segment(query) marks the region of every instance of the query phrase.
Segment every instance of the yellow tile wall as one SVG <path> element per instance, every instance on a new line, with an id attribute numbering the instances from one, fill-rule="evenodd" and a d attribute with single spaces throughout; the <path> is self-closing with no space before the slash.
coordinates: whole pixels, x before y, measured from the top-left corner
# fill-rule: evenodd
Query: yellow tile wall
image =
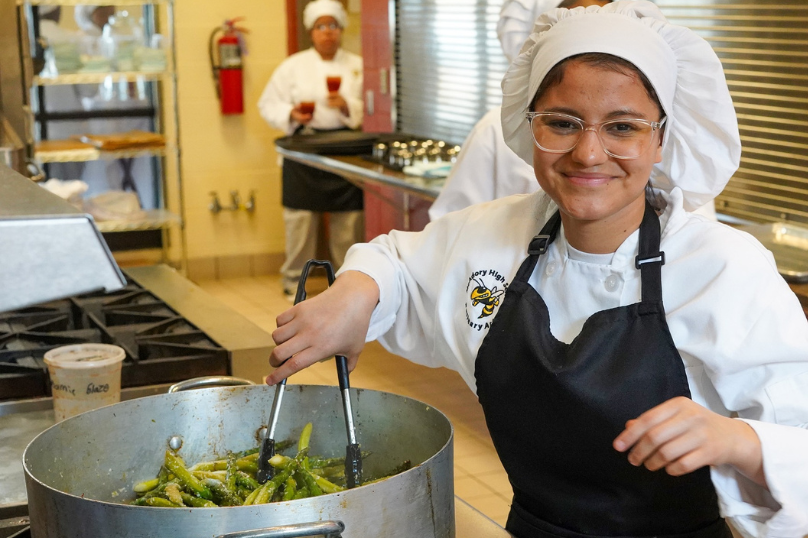
<path id="1" fill-rule="evenodd" d="M 280 199 L 280 173 L 273 141 L 284 134 L 269 127 L 259 115 L 256 104 L 273 71 L 287 56 L 286 1 L 279 0 L 176 0 L 176 38 L 182 182 L 182 194 L 186 226 L 186 251 L 188 260 L 247 255 L 283 254 L 284 238 Z M 208 59 L 208 41 L 211 31 L 226 19 L 244 15 L 243 26 L 250 30 L 247 39 L 248 53 L 244 60 L 244 115 L 221 116 Z M 230 204 L 230 190 L 238 190 L 243 200 L 255 190 L 256 206 L 254 213 L 225 211 L 215 215 L 209 211 L 210 191 L 217 191 L 222 204 Z M 344 37 L 344 48 L 358 53 L 361 49 L 359 38 L 361 21 L 358 13 L 352 12 L 349 28 Z"/>
<path id="2" fill-rule="evenodd" d="M 177 0 L 176 5 L 176 38 L 182 179 L 182 192 L 186 224 L 186 246 L 188 259 L 263 253 L 283 251 L 283 227 L 280 209 L 280 176 L 272 140 L 283 134 L 266 125 L 258 113 L 256 103 L 272 72 L 286 56 L 286 16 L 284 0 Z M 208 58 L 208 41 L 211 31 L 226 19 L 244 15 L 243 25 L 250 30 L 247 40 L 248 54 L 244 60 L 244 115 L 221 116 Z M 255 213 L 224 211 L 214 216 L 207 208 L 211 200 L 209 191 L 218 191 L 222 204 L 230 204 L 230 190 L 238 190 L 243 200 L 254 190 L 256 198 Z"/>

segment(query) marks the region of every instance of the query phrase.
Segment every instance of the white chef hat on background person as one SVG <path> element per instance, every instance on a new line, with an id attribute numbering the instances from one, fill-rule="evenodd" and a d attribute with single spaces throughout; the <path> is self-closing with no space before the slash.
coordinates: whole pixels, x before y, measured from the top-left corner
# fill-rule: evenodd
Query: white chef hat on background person
<path id="1" fill-rule="evenodd" d="M 95 36 L 100 36 L 102 32 L 100 28 L 98 28 L 92 20 L 93 12 L 100 6 L 94 5 L 76 5 L 74 8 L 74 18 L 77 25 L 81 31 L 88 35 Z"/>
<path id="2" fill-rule="evenodd" d="M 590 52 L 607 53 L 629 61 L 645 74 L 653 86 L 668 119 L 664 128 L 662 161 L 654 166 L 650 179 L 651 187 L 669 192 L 676 186 L 684 192 L 684 209 L 692 211 L 713 199 L 720 193 L 739 166 L 741 147 L 736 115 L 719 59 L 708 43 L 688 28 L 668 23 L 657 6 L 646 0 L 620 0 L 602 7 L 555 9 L 545 13 L 538 19 L 520 54 L 511 64 L 503 80 L 502 124 L 506 144 L 523 159 L 531 165 L 534 145 L 525 115 L 540 84 L 551 68 L 567 57 Z"/>
<path id="3" fill-rule="evenodd" d="M 496 30 L 504 54 L 510 63 L 518 55 L 522 46 L 530 35 L 536 20 L 543 12 L 557 7 L 563 0 L 505 0 L 500 12 Z"/>
<path id="4" fill-rule="evenodd" d="M 348 22 L 348 16 L 342 3 L 336 0 L 313 0 L 307 4 L 304 10 L 303 17 L 304 26 L 308 30 L 312 29 L 317 19 L 324 16 L 332 16 L 337 22 L 341 28 L 346 29 Z"/>

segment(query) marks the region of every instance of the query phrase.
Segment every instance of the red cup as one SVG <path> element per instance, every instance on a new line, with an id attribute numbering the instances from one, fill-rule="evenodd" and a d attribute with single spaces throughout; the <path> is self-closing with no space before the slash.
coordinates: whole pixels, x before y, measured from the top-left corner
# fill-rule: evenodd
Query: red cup
<path id="1" fill-rule="evenodd" d="M 300 112 L 304 114 L 313 114 L 315 107 L 315 103 L 310 101 L 305 101 L 300 103 Z"/>
<path id="2" fill-rule="evenodd" d="M 329 93 L 333 93 L 338 91 L 340 87 L 341 83 L 341 76 L 328 76 L 326 79 L 327 86 Z"/>

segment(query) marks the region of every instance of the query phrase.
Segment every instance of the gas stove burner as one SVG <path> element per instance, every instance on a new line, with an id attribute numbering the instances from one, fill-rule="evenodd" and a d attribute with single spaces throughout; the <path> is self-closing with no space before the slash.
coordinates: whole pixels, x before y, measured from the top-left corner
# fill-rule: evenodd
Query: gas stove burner
<path id="1" fill-rule="evenodd" d="M 46 351 L 60 346 L 83 343 L 106 343 L 121 346 L 127 354 L 122 371 L 122 386 L 127 387 L 174 382 L 197 376 L 229 374 L 229 353 L 150 292 L 131 282 L 123 289 L 107 294 L 94 293 L 6 313 L 0 314 L 0 400 L 50 395 L 49 380 L 43 358 Z"/>

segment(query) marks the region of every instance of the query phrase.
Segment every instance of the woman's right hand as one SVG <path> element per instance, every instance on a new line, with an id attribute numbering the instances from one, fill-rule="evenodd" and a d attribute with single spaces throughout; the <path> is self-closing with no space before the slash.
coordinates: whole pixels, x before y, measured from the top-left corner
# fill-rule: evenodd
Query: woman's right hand
<path id="1" fill-rule="evenodd" d="M 295 106 L 290 113 L 290 120 L 299 124 L 304 125 L 308 124 L 313 118 L 313 113 L 303 113 L 300 105 L 295 105 Z"/>
<path id="2" fill-rule="evenodd" d="M 276 321 L 278 328 L 271 334 L 277 346 L 272 352 L 269 360 L 271 365 L 278 368 L 266 378 L 267 385 L 273 385 L 320 360 L 336 355 L 344 355 L 347 359 L 349 370 L 353 370 L 364 345 L 372 313 L 379 299 L 379 287 L 373 279 L 359 271 L 346 271 L 337 278 L 331 287 L 310 299 L 301 302 L 279 315 Z"/>

